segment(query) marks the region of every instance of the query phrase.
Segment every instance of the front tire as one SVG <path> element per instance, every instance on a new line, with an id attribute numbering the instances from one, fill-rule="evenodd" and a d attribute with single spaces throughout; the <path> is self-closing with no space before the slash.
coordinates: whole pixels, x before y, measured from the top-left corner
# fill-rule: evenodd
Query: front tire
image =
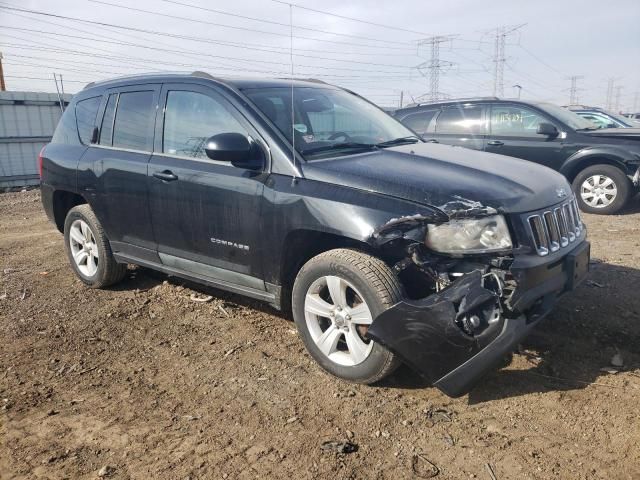
<path id="1" fill-rule="evenodd" d="M 309 353 L 323 369 L 335 376 L 352 382 L 368 384 L 375 383 L 392 373 L 402 363 L 398 357 L 378 343 L 366 338 L 366 332 L 373 319 L 403 298 L 403 289 L 397 277 L 387 265 L 379 259 L 359 251 L 348 249 L 336 249 L 322 253 L 308 261 L 300 270 L 295 281 L 292 294 L 292 307 L 294 319 L 301 337 Z"/>
<path id="2" fill-rule="evenodd" d="M 631 196 L 632 188 L 631 183 L 623 171 L 616 167 L 611 165 L 602 164 L 589 167 L 578 173 L 572 185 L 581 210 L 588 213 L 607 215 L 617 213 L 626 205 Z"/>
<path id="3" fill-rule="evenodd" d="M 92 288 L 103 288 L 114 284 L 122 280 L 126 274 L 126 264 L 120 264 L 115 261 L 109 242 L 100 223 L 89 205 L 85 204 L 72 208 L 67 215 L 64 226 L 64 237 L 65 247 L 69 261 L 75 273 L 82 282 Z"/>

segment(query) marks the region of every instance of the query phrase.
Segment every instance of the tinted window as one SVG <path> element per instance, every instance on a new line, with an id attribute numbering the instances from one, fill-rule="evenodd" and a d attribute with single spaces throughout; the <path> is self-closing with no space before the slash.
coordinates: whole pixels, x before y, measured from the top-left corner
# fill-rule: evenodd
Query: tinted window
<path id="1" fill-rule="evenodd" d="M 113 138 L 113 146 L 123 148 L 146 151 L 151 151 L 153 142 L 151 126 L 153 122 L 155 112 L 154 103 L 154 91 L 141 91 L 139 92 L 128 92 L 120 93 L 114 125 Z"/>
<path id="2" fill-rule="evenodd" d="M 437 111 L 433 110 L 431 111 L 427 111 L 411 114 L 401 120 L 403 124 L 417 132 L 423 133 L 427 131 L 428 125 Z"/>
<path id="3" fill-rule="evenodd" d="M 493 135 L 537 136 L 537 128 L 540 123 L 549 123 L 546 119 L 530 109 L 517 106 L 507 106 L 493 105 L 491 111 L 491 131 Z"/>
<path id="4" fill-rule="evenodd" d="M 482 107 L 474 107 L 460 108 L 455 107 L 444 109 L 437 118 L 436 132 L 440 133 L 455 134 L 480 134 L 484 133 L 484 124 L 482 116 Z"/>
<path id="5" fill-rule="evenodd" d="M 78 102 L 76 105 L 76 118 L 79 138 L 83 144 L 89 144 L 91 141 L 92 132 L 94 127 L 97 114 L 101 99 L 101 97 L 93 97 Z"/>
<path id="6" fill-rule="evenodd" d="M 204 148 L 207 138 L 220 133 L 238 133 L 247 134 L 247 132 L 223 104 L 223 100 L 219 101 L 207 95 L 189 91 L 168 91 L 166 106 L 163 139 L 163 153 L 199 158 L 207 158 Z"/>
<path id="7" fill-rule="evenodd" d="M 113 123 L 115 112 L 118 94 L 110 94 L 102 121 L 100 129 L 100 138 L 99 143 L 103 145 L 112 145 L 112 141 Z"/>
<path id="8" fill-rule="evenodd" d="M 70 144 L 79 145 L 77 125 L 75 114 L 76 108 L 67 108 L 58 123 L 54 134 L 51 143 Z"/>

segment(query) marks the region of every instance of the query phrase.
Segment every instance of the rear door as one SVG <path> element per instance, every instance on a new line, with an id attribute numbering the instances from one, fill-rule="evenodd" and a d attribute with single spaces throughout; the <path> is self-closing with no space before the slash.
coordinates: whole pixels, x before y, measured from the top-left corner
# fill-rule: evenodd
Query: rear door
<path id="1" fill-rule="evenodd" d="M 542 112 L 533 109 L 519 104 L 491 104 L 490 115 L 490 133 L 484 149 L 488 152 L 511 156 L 539 163 L 557 170 L 565 158 L 562 127 Z M 554 124 L 560 133 L 554 137 L 537 134 L 538 125 L 543 122 Z"/>
<path id="2" fill-rule="evenodd" d="M 458 104 L 456 105 L 446 106 L 440 111 L 435 120 L 435 125 L 432 131 L 423 136 L 426 141 L 430 142 L 461 146 L 472 149 L 481 150 L 484 148 L 487 131 L 486 106 L 481 104 Z"/>
<path id="3" fill-rule="evenodd" d="M 155 246 L 148 205 L 147 184 L 147 166 L 153 147 L 154 125 L 160 89 L 158 84 L 143 84 L 107 90 L 103 100 L 97 124 L 99 131 L 98 141 L 87 150 L 78 169 L 78 182 L 82 184 L 91 205 L 106 231 L 114 251 L 145 258 L 145 252 L 152 256 Z"/>
<path id="4" fill-rule="evenodd" d="M 156 130 L 155 152 L 150 161 L 148 179 L 152 222 L 160 258 L 165 265 L 206 277 L 221 280 L 230 284 L 263 290 L 260 233 L 263 190 L 267 172 L 258 172 L 236 167 L 229 163 L 209 159 L 204 150 L 205 141 L 215 134 L 235 132 L 257 139 L 258 134 L 224 94 L 213 87 L 177 83 L 164 85 L 161 94 L 161 112 Z"/>

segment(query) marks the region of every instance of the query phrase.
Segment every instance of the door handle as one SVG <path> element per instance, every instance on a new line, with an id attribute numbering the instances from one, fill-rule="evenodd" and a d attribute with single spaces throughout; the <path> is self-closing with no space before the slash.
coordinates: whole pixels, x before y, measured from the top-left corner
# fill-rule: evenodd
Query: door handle
<path id="1" fill-rule="evenodd" d="M 439 141 L 435 139 L 431 139 L 427 140 L 427 143 L 439 143 Z"/>
<path id="2" fill-rule="evenodd" d="M 169 170 L 165 170 L 160 172 L 154 172 L 152 176 L 166 182 L 178 180 L 178 176 L 174 174 Z"/>
<path id="3" fill-rule="evenodd" d="M 504 145 L 504 142 L 497 140 L 491 140 L 493 141 L 489 141 L 487 144 L 491 146 L 500 146 Z"/>

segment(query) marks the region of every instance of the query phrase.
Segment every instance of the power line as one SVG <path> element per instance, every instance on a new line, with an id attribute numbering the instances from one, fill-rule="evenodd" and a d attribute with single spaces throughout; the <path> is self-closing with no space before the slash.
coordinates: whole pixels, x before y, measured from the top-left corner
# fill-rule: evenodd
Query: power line
<path id="1" fill-rule="evenodd" d="M 293 3 L 281 0 L 270 0 L 274 2 L 286 5 L 290 5 L 298 9 L 304 10 L 334 17 L 379 27 L 421 35 L 430 35 L 427 33 L 408 29 L 374 22 L 365 20 L 359 18 L 351 17 L 308 7 Z"/>
<path id="2" fill-rule="evenodd" d="M 101 0 L 87 0 L 91 2 L 143 13 L 159 16 L 186 21 L 226 28 L 237 30 L 249 31 L 255 33 L 289 37 L 289 34 L 285 34 L 278 32 L 272 32 L 264 30 L 259 30 L 252 28 L 223 24 L 217 23 L 195 18 L 185 17 L 142 9 L 132 7 L 108 2 Z M 341 34 L 336 32 L 322 31 L 322 33 L 336 35 L 340 35 L 372 41 L 397 44 L 398 45 L 410 45 L 412 43 L 377 39 L 369 37 L 364 37 L 347 34 Z M 327 41 L 323 39 L 294 36 L 294 38 L 304 38 L 319 41 Z"/>
<path id="3" fill-rule="evenodd" d="M 0 5 L 0 9 L 15 11 L 37 15 L 69 20 L 94 25 L 104 26 L 133 31 L 138 32 L 196 41 L 202 41 L 203 37 L 198 37 L 173 34 L 166 32 L 161 32 L 126 26 L 97 21 L 88 20 L 76 17 L 67 16 L 40 11 L 11 7 L 4 5 Z M 342 45 L 357 46 L 372 48 L 380 48 L 407 51 L 407 47 L 395 47 L 387 45 L 380 45 L 362 44 L 350 42 L 344 42 L 315 38 L 299 36 L 294 36 L 294 38 L 324 42 Z M 271 32 L 271 34 L 289 38 L 288 34 L 275 33 Z M 262 33 L 254 29 L 244 28 L 242 29 L 248 31 L 255 33 Z M 411 45 L 408 42 L 403 45 Z"/>
<path id="4" fill-rule="evenodd" d="M 81 36 L 52 32 L 43 31 L 43 30 L 14 27 L 9 27 L 0 25 L 0 29 L 7 29 L 31 32 L 35 33 L 62 36 L 70 38 L 74 38 L 118 45 L 129 46 L 134 46 L 142 48 L 151 48 L 165 52 L 182 53 L 196 53 L 195 51 L 175 50 L 171 50 L 149 47 L 129 42 L 125 42 L 114 40 L 103 40 Z M 366 62 L 354 60 L 335 59 L 326 57 L 321 57 L 310 55 L 298 54 L 294 53 L 295 56 L 340 62 L 345 62 L 351 64 L 358 64 L 376 66 L 383 66 L 397 68 L 404 68 L 408 69 L 413 68 L 408 66 L 395 64 L 384 64 L 372 62 Z M 235 48 L 250 49 L 253 51 L 259 51 L 285 55 L 289 55 L 289 52 L 282 52 L 260 48 L 248 47 L 210 40 L 208 43 L 217 43 Z M 383 72 L 386 73 L 399 73 L 397 72 Z M 340 67 L 331 67 L 333 68 L 340 69 Z M 356 70 L 362 71 L 360 68 Z"/>
<path id="5" fill-rule="evenodd" d="M 250 20 L 258 22 L 290 28 L 288 23 L 280 22 L 253 17 L 201 6 L 175 0 L 159 0 L 163 2 L 187 7 L 228 16 Z M 380 39 L 330 31 L 304 26 L 294 25 L 293 28 L 299 30 L 305 30 L 327 34 L 343 36 L 368 40 L 381 41 Z M 111 5 L 103 1 L 93 0 L 87 0 L 89 1 Z M 291 7 L 295 7 L 293 3 Z"/>

